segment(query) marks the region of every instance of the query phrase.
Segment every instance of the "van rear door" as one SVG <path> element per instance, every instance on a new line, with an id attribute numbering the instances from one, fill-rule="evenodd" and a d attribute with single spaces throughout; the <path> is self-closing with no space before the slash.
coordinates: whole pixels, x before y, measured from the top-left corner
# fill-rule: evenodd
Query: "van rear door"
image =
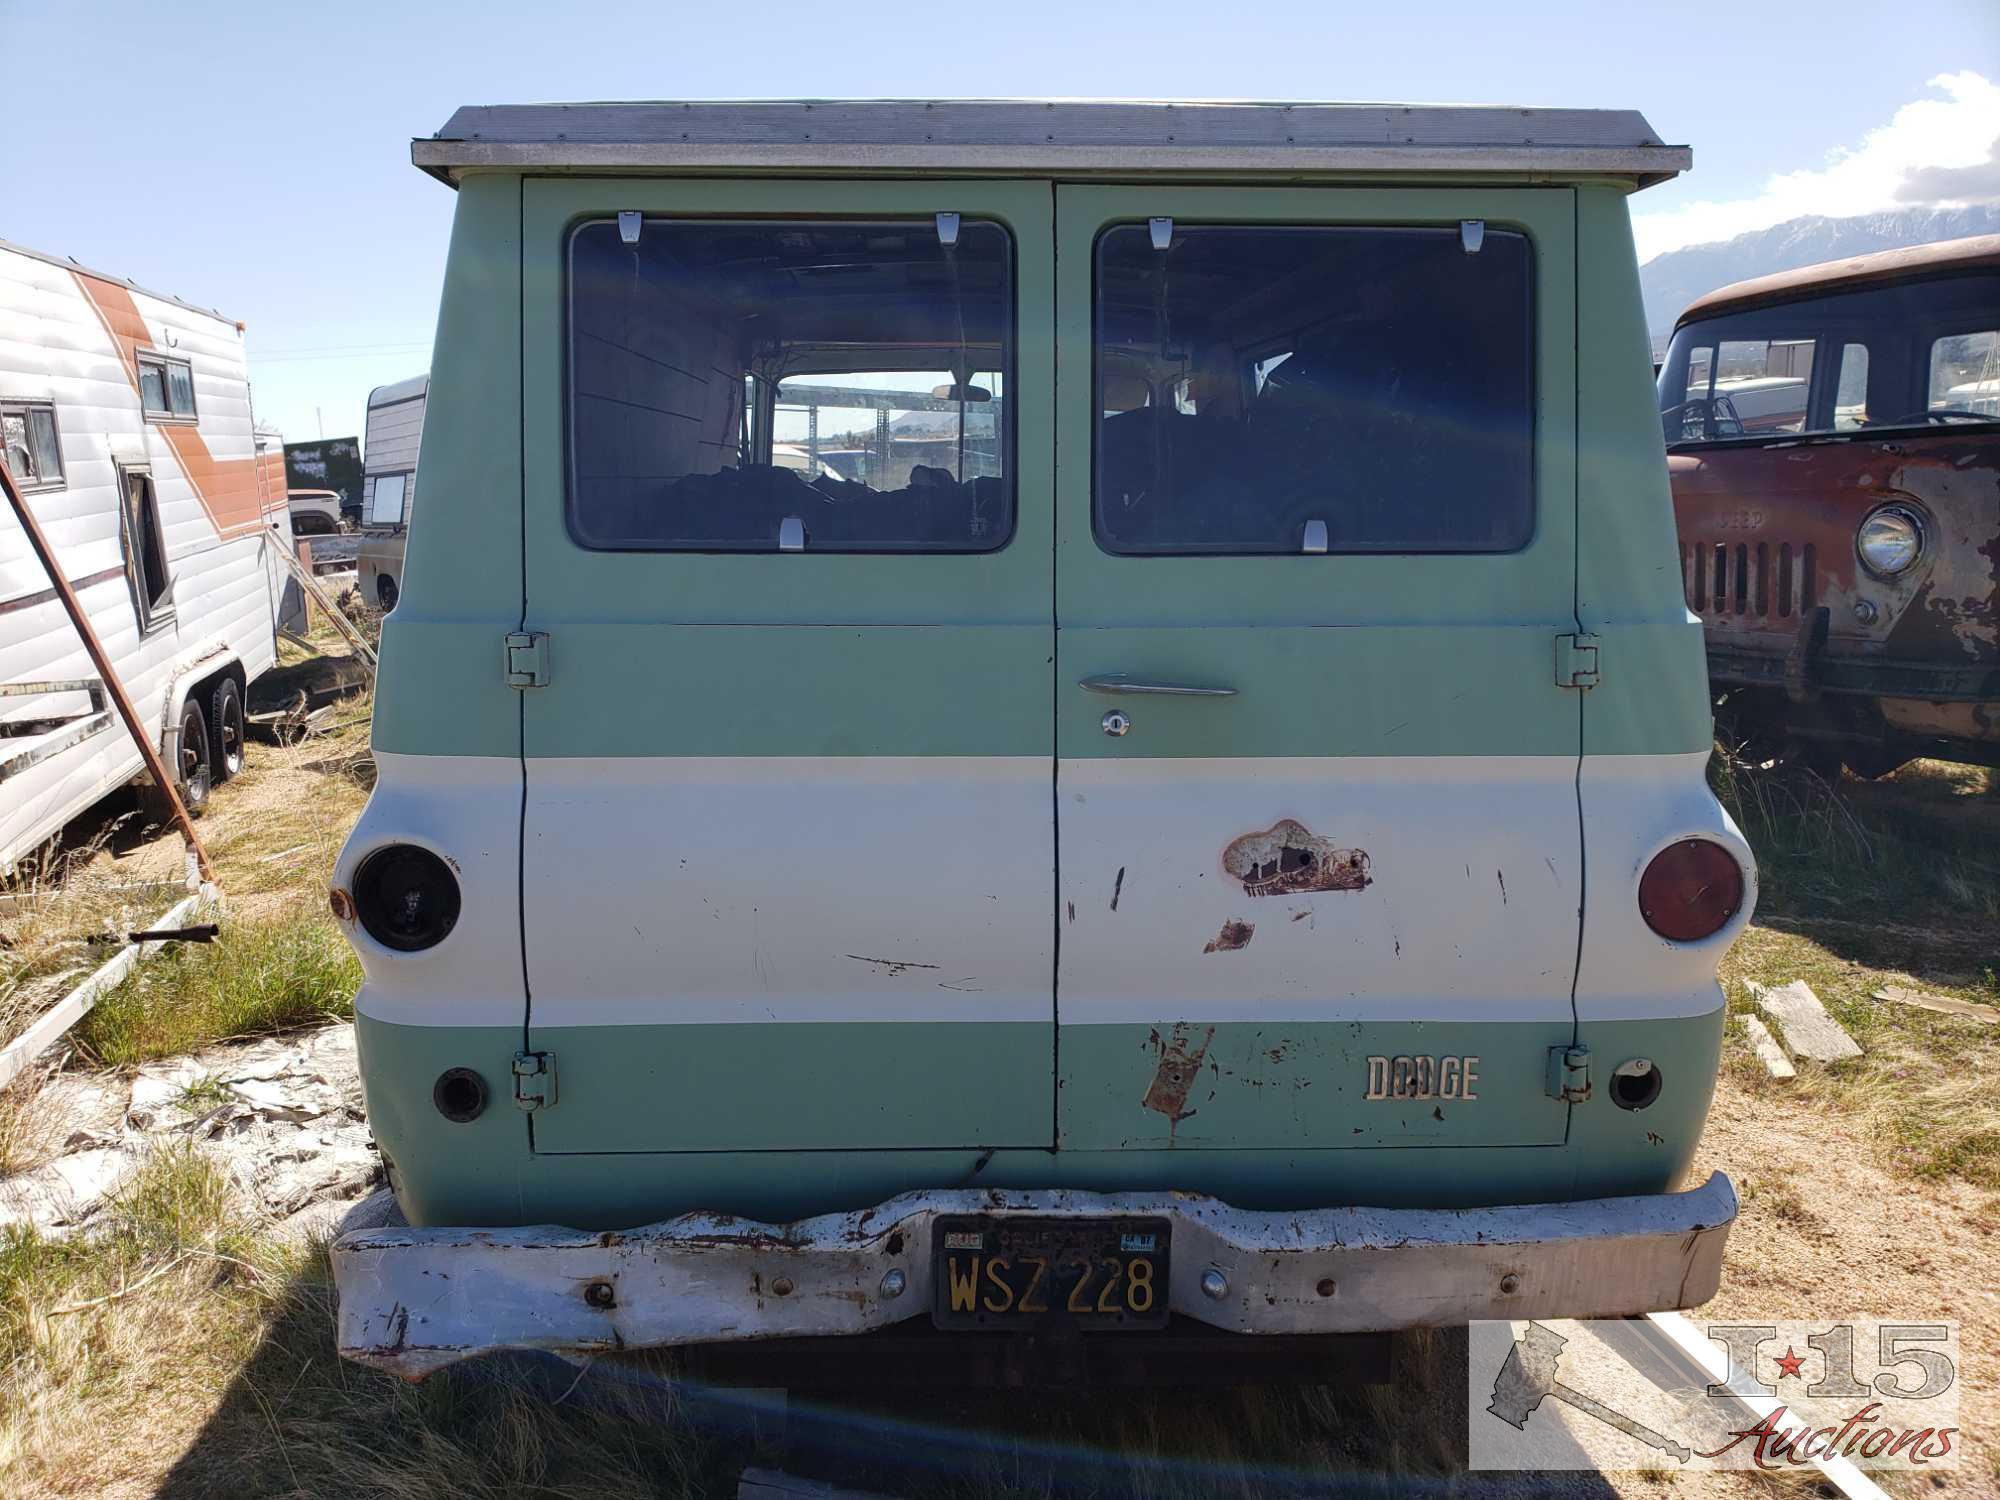
<path id="1" fill-rule="evenodd" d="M 525 798 L 522 885 L 529 1049 L 554 1056 L 561 1105 L 531 1116 L 538 1153 L 1047 1146 L 1052 1124 L 1053 954 L 1050 206 L 1048 190 L 993 183 L 528 180 L 525 219 L 526 617 L 546 683 L 524 691 Z"/>
<path id="2" fill-rule="evenodd" d="M 1548 1093 L 1548 1056 L 1570 1042 L 1580 903 L 1579 695 L 1557 685 L 1558 638 L 1575 631 L 1574 227 L 1569 191 L 1075 187 L 1058 189 L 1060 412 L 1058 483 L 1059 1128 L 1065 1150 L 1560 1144 L 1569 1108 Z"/>

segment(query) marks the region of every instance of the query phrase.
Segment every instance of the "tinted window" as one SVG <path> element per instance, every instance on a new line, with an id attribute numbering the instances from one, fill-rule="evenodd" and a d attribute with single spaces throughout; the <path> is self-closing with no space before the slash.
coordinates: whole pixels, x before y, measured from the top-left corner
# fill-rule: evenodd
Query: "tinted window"
<path id="1" fill-rule="evenodd" d="M 1105 230 L 1097 247 L 1095 527 L 1101 544 L 1120 553 L 1296 554 L 1323 541 L 1330 552 L 1499 552 L 1523 547 L 1533 530 L 1532 250 L 1524 234 L 1488 229 L 1476 254 L 1451 229 L 1174 226 L 1168 249 L 1154 249 L 1152 226 L 1137 224 Z"/>
<path id="2" fill-rule="evenodd" d="M 1873 286 L 1837 294 L 1775 303 L 1688 323 L 1677 329 L 1659 377 L 1663 430 L 1669 445 L 1718 441 L 1784 441 L 1801 434 L 1830 434 L 1989 422 L 2000 418 L 2000 357 L 1996 357 L 1995 318 L 2000 312 L 2000 276 L 1976 273 Z"/>
<path id="3" fill-rule="evenodd" d="M 984 551 L 1003 544 L 1013 526 L 1007 411 L 1013 293 L 1009 235 L 996 223 L 962 222 L 950 246 L 929 218 L 910 221 L 737 222 L 645 220 L 637 243 L 625 243 L 615 222 L 584 224 L 573 233 L 570 262 L 569 511 L 572 533 L 584 546 L 649 550 L 777 550 L 782 535 L 810 551 Z"/>

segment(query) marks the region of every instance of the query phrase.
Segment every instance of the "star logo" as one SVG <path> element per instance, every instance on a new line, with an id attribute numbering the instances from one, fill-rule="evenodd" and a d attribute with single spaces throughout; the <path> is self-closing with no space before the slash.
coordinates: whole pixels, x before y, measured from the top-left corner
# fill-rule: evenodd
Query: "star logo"
<path id="1" fill-rule="evenodd" d="M 1788 1344 L 1786 1354 L 1775 1361 L 1780 1377 L 1800 1377 L 1804 1358 L 1796 1354 L 1792 1347 Z"/>

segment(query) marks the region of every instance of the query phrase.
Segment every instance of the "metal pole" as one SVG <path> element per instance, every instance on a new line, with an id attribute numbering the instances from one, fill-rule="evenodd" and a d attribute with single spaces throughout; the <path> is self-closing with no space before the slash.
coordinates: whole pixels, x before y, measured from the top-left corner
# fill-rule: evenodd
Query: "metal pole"
<path id="1" fill-rule="evenodd" d="M 72 622 L 142 756 L 147 770 L 168 800 L 174 820 L 194 854 L 203 881 L 214 882 L 213 868 L 178 792 L 136 710 L 37 521 L 26 502 L 4 457 L 0 457 L 0 484 L 31 545 Z"/>

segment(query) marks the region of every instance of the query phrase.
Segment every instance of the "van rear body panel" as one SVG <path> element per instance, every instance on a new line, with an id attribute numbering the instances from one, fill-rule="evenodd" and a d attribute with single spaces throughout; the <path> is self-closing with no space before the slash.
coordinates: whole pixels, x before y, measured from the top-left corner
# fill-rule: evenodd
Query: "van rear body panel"
<path id="1" fill-rule="evenodd" d="M 986 1189 L 995 1212 L 1123 1213 L 1110 1195 L 1176 1193 L 1258 1214 L 1352 1206 L 1474 1214 L 1547 1204 L 1546 1224 L 1602 1225 L 1535 1264 L 1645 1265 L 1662 1215 L 1697 1214 L 1674 1283 L 1604 1291 L 1627 1311 L 1707 1294 L 1728 1185 L 1668 1200 L 1695 1154 L 1722 1040 L 1715 963 L 1755 899 L 1746 850 L 1702 781 L 1708 729 L 1699 627 L 1682 606 L 1624 200 L 1657 142 L 1534 177 L 1532 137 L 1447 183 L 1311 118 L 1316 180 L 1228 170 L 1224 138 L 1128 173 L 1014 170 L 960 140 L 1014 114 L 938 115 L 940 172 L 887 151 L 872 171 L 843 131 L 908 108 L 885 103 L 834 124 L 815 168 L 723 170 L 694 136 L 574 149 L 513 141 L 514 119 L 448 172 L 462 193 L 422 448 L 427 510 L 385 638 L 377 790 L 337 870 L 354 883 L 374 850 L 414 842 L 447 862 L 464 911 L 434 948 L 396 953 L 350 922 L 368 976 L 356 1012 L 371 1118 L 412 1224 L 634 1230 L 678 1256 L 672 1215 L 730 1215 L 799 1250 L 814 1214 L 928 1223 L 930 1194 Z M 1669 943 L 1642 920 L 1636 885 L 1654 857 L 1687 840 L 1721 844 L 1744 866 L 1746 898 L 1708 940 Z M 1496 1305 L 1484 1252 L 1440 1248 L 1446 1318 Z M 444 1231 L 351 1247 L 352 1276 L 442 1252 Z M 1173 1308 L 1234 1328 L 1227 1311 L 1177 1258 Z M 882 1299 L 904 1295 L 895 1257 L 929 1249 L 867 1241 Z M 1645 1102 L 1610 1098 L 1612 1075 L 1666 1080 Z M 443 1092 L 454 1069 L 478 1074 L 478 1108 Z"/>

